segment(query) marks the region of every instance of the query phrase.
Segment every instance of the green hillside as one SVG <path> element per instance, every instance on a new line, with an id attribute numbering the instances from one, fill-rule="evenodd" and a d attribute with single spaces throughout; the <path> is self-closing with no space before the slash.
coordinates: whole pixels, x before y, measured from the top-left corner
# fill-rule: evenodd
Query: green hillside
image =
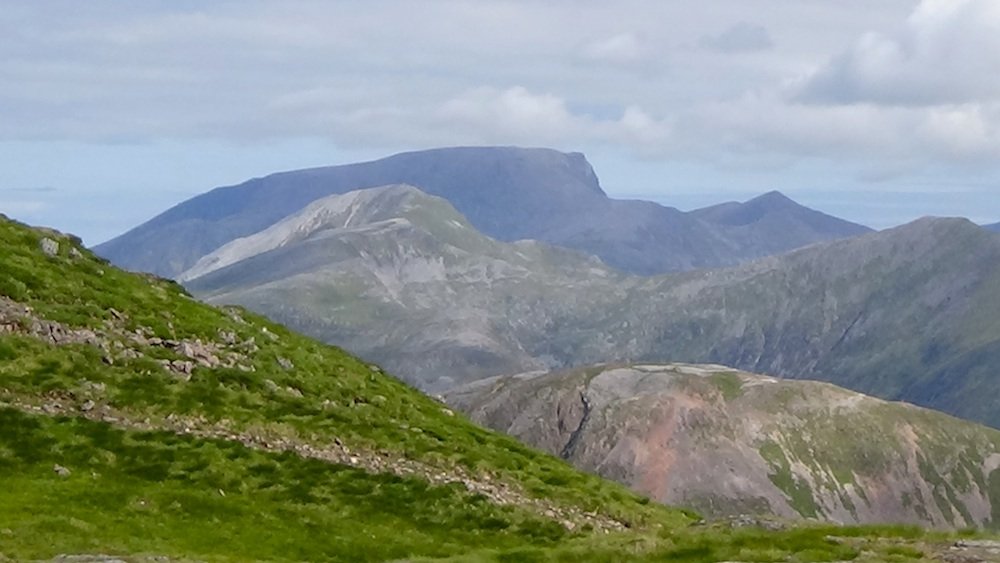
<path id="1" fill-rule="evenodd" d="M 2 218 L 0 232 L 0 480 L 0 560 L 51 560 L 62 554 L 110 554 L 136 561 L 381 560 L 452 558 L 459 560 L 597 560 L 750 561 L 913 560 L 945 550 L 951 539 L 906 528 L 794 528 L 779 532 L 697 523 L 693 515 L 663 507 L 501 435 L 480 428 L 371 365 L 239 309 L 218 309 L 198 303 L 172 282 L 117 270 L 82 248 L 73 237 L 28 228 Z"/>

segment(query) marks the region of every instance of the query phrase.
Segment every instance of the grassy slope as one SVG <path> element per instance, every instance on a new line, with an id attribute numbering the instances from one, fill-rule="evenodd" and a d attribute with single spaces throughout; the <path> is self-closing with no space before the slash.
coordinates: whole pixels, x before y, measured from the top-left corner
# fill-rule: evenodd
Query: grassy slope
<path id="1" fill-rule="evenodd" d="M 807 528 L 778 533 L 749 530 L 732 532 L 711 526 L 690 527 L 689 515 L 650 503 L 619 486 L 576 471 L 559 460 L 523 446 L 512 439 L 482 429 L 445 410 L 443 406 L 335 348 L 304 338 L 244 311 L 214 309 L 196 302 L 171 282 L 118 271 L 84 250 L 75 258 L 70 251 L 79 244 L 52 233 L 61 243 L 58 257 L 45 257 L 39 249 L 43 233 L 0 219 L 0 294 L 31 307 L 37 317 L 80 328 L 87 327 L 124 342 L 123 330 L 146 330 L 160 338 L 218 341 L 223 330 L 259 347 L 245 355 L 256 371 L 217 367 L 196 369 L 190 382 L 169 374 L 155 359 L 177 359 L 175 350 L 140 345 L 138 357 L 117 357 L 107 366 L 100 348 L 82 344 L 54 346 L 27 335 L 0 333 L 0 521 L 0 556 L 20 560 L 52 557 L 60 553 L 153 554 L 220 561 L 267 560 L 381 560 L 405 557 L 455 557 L 491 560 L 571 559 L 610 560 L 669 557 L 673 560 L 821 561 L 854 558 L 862 551 L 855 543 L 825 540 L 827 534 L 873 537 L 919 534 L 911 530 Z M 335 439 L 353 450 L 419 462 L 445 474 L 468 474 L 499 481 L 541 503 L 496 503 L 458 483 L 432 484 L 420 477 L 378 473 L 281 452 L 256 450 L 234 441 L 154 430 L 172 420 L 322 447 Z M 569 531 L 540 506 L 593 511 L 628 525 L 628 530 L 604 534 L 583 526 Z M 875 551 L 888 557 L 894 541 L 880 539 Z M 114 413 L 104 421 L 87 420 L 84 411 Z M 69 417 L 33 414 L 56 405 Z M 293 362 L 293 369 L 279 368 L 279 358 Z M 57 475 L 56 466 L 68 468 L 69 476 Z"/>

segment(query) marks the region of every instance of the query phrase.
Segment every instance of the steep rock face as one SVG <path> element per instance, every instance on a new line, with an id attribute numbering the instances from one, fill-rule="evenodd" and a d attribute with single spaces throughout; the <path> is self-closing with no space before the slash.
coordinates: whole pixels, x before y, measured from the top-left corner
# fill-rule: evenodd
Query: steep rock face
<path id="1" fill-rule="evenodd" d="M 117 238 L 95 248 L 97 252 L 123 267 L 173 277 L 192 267 L 200 258 L 237 238 L 249 236 L 298 211 L 319 198 L 360 189 L 392 184 L 409 184 L 448 200 L 481 232 L 500 240 L 536 239 L 596 255 L 615 268 L 635 273 L 648 274 L 734 264 L 756 257 L 800 247 L 814 242 L 858 234 L 869 229 L 804 209 L 789 201 L 787 206 L 760 201 L 776 219 L 733 226 L 650 202 L 609 199 L 600 187 L 596 174 L 582 154 L 511 147 L 464 147 L 405 153 L 370 162 L 281 173 L 212 191 L 184 202 Z M 793 223 L 795 228 L 775 228 L 773 224 Z"/>
<path id="2" fill-rule="evenodd" d="M 621 482 L 662 502 L 685 505 L 711 515 L 768 514 L 794 518 L 816 518 L 846 523 L 907 522 L 938 527 L 991 526 L 1000 506 L 994 483 L 1000 478 L 1000 432 L 907 404 L 889 403 L 820 382 L 779 380 L 715 365 L 664 364 L 601 366 L 551 373 L 538 372 L 486 379 L 448 392 L 445 399 L 477 421 L 570 461 L 578 467 Z"/>

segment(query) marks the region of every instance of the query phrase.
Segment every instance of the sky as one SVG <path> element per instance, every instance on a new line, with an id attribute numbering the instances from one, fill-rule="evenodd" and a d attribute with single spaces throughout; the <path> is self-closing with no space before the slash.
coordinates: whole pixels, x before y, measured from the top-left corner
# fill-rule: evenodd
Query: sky
<path id="1" fill-rule="evenodd" d="M 197 193 L 279 171 L 368 160 L 408 150 L 461 145 L 541 146 L 586 153 L 610 196 L 652 199 L 685 210 L 777 189 L 808 206 L 880 229 L 927 215 L 965 216 L 980 223 L 1000 222 L 1000 0 L 708 0 L 702 3 L 676 0 L 348 0 L 332 1 L 38 0 L 4 5 L 0 21 L 0 214 L 78 234 L 89 244 L 101 243 Z"/>

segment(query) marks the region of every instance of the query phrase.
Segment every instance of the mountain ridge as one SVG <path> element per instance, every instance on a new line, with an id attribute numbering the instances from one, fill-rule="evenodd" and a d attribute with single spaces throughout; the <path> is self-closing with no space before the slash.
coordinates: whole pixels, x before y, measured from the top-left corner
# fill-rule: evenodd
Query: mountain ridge
<path id="1" fill-rule="evenodd" d="M 905 400 L 997 426 L 1000 421 L 983 388 L 995 379 L 988 367 L 1000 350 L 999 295 L 1000 239 L 966 220 L 925 218 L 895 229 L 816 245 L 732 268 L 645 277 L 623 275 L 585 256 L 537 243 L 508 243 L 487 238 L 470 227 L 458 238 L 448 239 L 454 228 L 430 226 L 452 220 L 429 215 L 423 225 L 364 238 L 332 231 L 308 250 L 303 245 L 227 267 L 187 284 L 195 294 L 216 303 L 236 302 L 389 366 L 421 388 L 435 392 L 477 377 L 619 360 L 709 362 L 760 373 L 825 380 L 883 398 Z"/>
<path id="2" fill-rule="evenodd" d="M 190 268 L 198 259 L 235 239 L 253 234 L 324 196 L 383 185 L 411 184 L 430 194 L 445 197 L 480 231 L 499 240 L 536 239 L 598 256 L 615 268 L 642 274 L 726 265 L 819 241 L 867 232 L 867 228 L 820 214 L 797 214 L 798 219 L 778 226 L 754 225 L 730 226 L 702 221 L 692 215 L 653 202 L 607 198 L 593 169 L 582 154 L 513 147 L 458 147 L 403 153 L 368 162 L 279 173 L 210 191 L 180 204 L 120 236 L 94 248 L 98 253 L 127 268 L 173 277 Z M 828 218 L 814 228 L 810 223 L 817 217 Z"/>

